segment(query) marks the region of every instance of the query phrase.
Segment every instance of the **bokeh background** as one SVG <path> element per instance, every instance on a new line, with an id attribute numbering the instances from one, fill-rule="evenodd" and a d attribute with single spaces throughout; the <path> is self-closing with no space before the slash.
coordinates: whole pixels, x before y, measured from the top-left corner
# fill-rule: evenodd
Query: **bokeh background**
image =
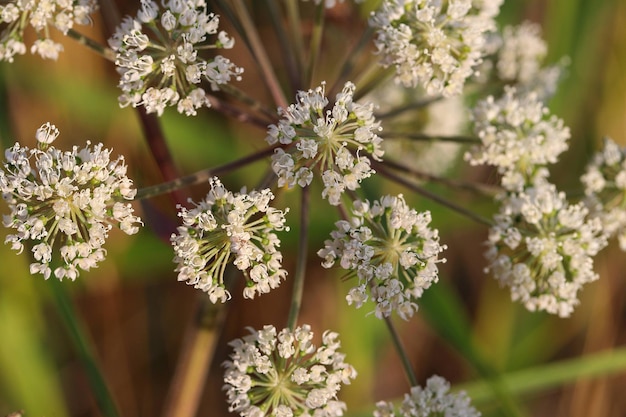
<path id="1" fill-rule="evenodd" d="M 501 399 L 506 398 L 524 416 L 549 417 L 626 416 L 626 344 L 626 259 L 614 243 L 600 254 L 595 267 L 602 279 L 585 287 L 580 305 L 569 320 L 529 312 L 510 302 L 509 293 L 483 273 L 482 243 L 487 233 L 484 227 L 416 196 L 408 196 L 418 208 L 432 210 L 434 222 L 448 246 L 439 284 L 426 291 L 415 319 L 398 325 L 420 383 L 435 372 L 473 395 L 476 406 L 487 416 L 507 415 Z M 78 312 L 110 390 L 123 416 L 154 416 L 162 413 L 189 326 L 197 316 L 200 293 L 176 280 L 167 233 L 175 219 L 175 209 L 168 195 L 135 206 L 146 218 L 147 228 L 134 237 L 113 233 L 107 245 L 108 257 L 98 268 L 63 286 Z M 620 0 L 506 1 L 499 21 L 504 24 L 530 20 L 540 24 L 549 47 L 549 63 L 570 56 L 569 72 L 549 106 L 572 130 L 571 146 L 551 175 L 561 189 L 574 190 L 588 158 L 606 135 L 626 146 L 626 3 Z M 33 147 L 35 130 L 44 122 L 54 123 L 62 131 L 56 146 L 64 148 L 89 141 L 102 142 L 127 158 L 130 176 L 139 187 L 161 183 L 159 170 L 147 149 L 136 111 L 117 107 L 117 76 L 112 65 L 78 44 L 61 39 L 65 49 L 57 62 L 44 62 L 30 54 L 0 65 L 0 139 L 3 149 L 17 141 Z M 51 283 L 28 273 L 28 259 L 0 245 L 0 416 L 20 410 L 28 417 L 100 416 L 96 402 L 87 382 L 87 374 L 52 296 Z M 341 332 L 343 349 L 360 374 L 356 381 L 341 391 L 352 415 L 371 415 L 373 401 L 400 398 L 408 388 L 399 360 L 389 344 L 385 325 L 364 310 L 355 311 L 345 305 L 344 295 L 348 284 L 340 282 L 337 275 L 321 268 L 315 256 L 310 256 L 301 321 L 310 323 L 319 333 L 328 328 Z M 183 174 L 218 165 L 264 147 L 262 130 L 245 126 L 209 110 L 189 119 L 168 110 L 160 121 L 177 166 Z M 258 327 L 270 323 L 282 328 L 289 306 L 289 280 L 277 290 L 251 302 L 236 296 L 226 312 L 225 323 L 203 393 L 198 416 L 226 416 L 220 362 L 229 354 L 225 343 L 244 334 L 246 326 Z M 282 237 L 287 269 L 293 271 L 297 233 L 297 193 L 285 193 L 278 201 L 292 206 L 293 233 Z M 249 56 L 240 42 L 230 56 L 247 69 L 241 88 L 262 96 Z M 312 248 L 319 248 L 335 220 L 323 210 L 312 210 Z M 474 196 L 436 186 L 435 191 L 486 214 L 494 208 Z M 349 38 L 353 25 L 347 4 L 338 7 L 329 18 L 339 28 L 329 34 Z M 238 188 L 267 167 L 265 161 L 224 177 L 224 182 Z M 96 18 L 92 26 L 78 30 L 104 43 L 106 37 L 101 19 Z M 487 174 L 461 166 L 454 174 L 485 180 Z M 208 190 L 205 184 L 185 191 L 197 200 Z M 262 2 L 253 2 L 256 17 L 263 20 Z M 134 13 L 134 5 L 121 2 L 122 12 Z M 505 390 L 502 398 L 494 395 L 493 386 Z M 333 43 L 327 43 L 328 54 L 333 54 Z M 371 192 L 382 186 L 374 181 Z"/>

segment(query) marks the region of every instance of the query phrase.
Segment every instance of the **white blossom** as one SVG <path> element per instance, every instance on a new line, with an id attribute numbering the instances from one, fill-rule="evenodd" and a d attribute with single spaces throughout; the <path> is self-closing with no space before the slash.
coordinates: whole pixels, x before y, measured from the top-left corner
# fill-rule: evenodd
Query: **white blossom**
<path id="1" fill-rule="evenodd" d="M 392 403 L 381 401 L 376 404 L 376 409 L 373 414 L 374 417 L 392 417 L 397 415 L 404 417 L 433 417 L 437 416 L 454 417 L 480 417 L 481 413 L 476 410 L 470 403 L 470 399 L 464 391 L 455 394 L 450 392 L 450 383 L 440 376 L 434 375 L 427 380 L 425 387 L 417 386 L 411 387 L 410 392 L 404 395 L 404 399 L 398 410 Z"/>
<path id="2" fill-rule="evenodd" d="M 218 31 L 219 17 L 213 13 L 208 13 L 206 3 L 192 0 L 172 0 L 158 4 L 151 0 L 141 0 L 141 6 L 135 18 L 126 16 L 108 41 L 110 46 L 116 53 L 115 64 L 120 75 L 119 87 L 122 91 L 119 101 L 120 106 L 145 106 L 147 113 L 156 113 L 161 116 L 166 107 L 176 106 L 178 112 L 189 116 L 198 114 L 196 109 L 211 106 L 204 89 L 199 86 L 204 79 L 212 90 L 216 90 L 233 79 L 240 80 L 243 70 L 221 55 L 216 55 L 209 59 L 202 58 L 199 52 L 205 49 L 228 49 L 233 47 L 234 41 L 225 31 Z M 211 43 L 206 39 L 213 34 L 217 39 Z"/>
<path id="3" fill-rule="evenodd" d="M 54 28 L 66 35 L 69 30 L 73 28 L 74 24 L 85 25 L 91 23 L 90 15 L 98 8 L 96 0 L 78 0 L 74 1 L 58 0 L 33 0 L 27 1 L 4 2 L 0 7 L 0 59 L 9 62 L 13 62 L 14 56 L 24 54 L 27 48 L 24 42 L 24 32 L 30 26 L 37 32 L 37 37 L 30 49 L 33 54 L 38 53 L 42 58 L 56 60 L 63 49 L 62 45 L 50 39 L 50 29 Z"/>
<path id="4" fill-rule="evenodd" d="M 406 87 L 422 86 L 429 95 L 442 95 L 446 97 L 460 94 L 467 78 L 474 74 L 476 68 L 482 60 L 486 43 L 486 34 L 495 30 L 494 16 L 499 12 L 500 0 L 487 0 L 480 2 L 465 0 L 422 0 L 384 0 L 381 6 L 371 17 L 370 24 L 376 31 L 375 45 L 380 56 L 380 64 L 385 67 L 394 66 L 396 71 L 395 80 Z"/>
<path id="5" fill-rule="evenodd" d="M 274 326 L 266 325 L 259 331 L 249 328 L 250 334 L 240 339 L 236 339 L 228 344 L 234 349 L 228 360 L 223 364 L 226 369 L 224 376 L 226 394 L 230 412 L 235 412 L 242 416 L 300 416 L 341 417 L 346 409 L 345 403 L 337 400 L 337 395 L 343 384 L 349 384 L 357 375 L 353 367 L 344 361 L 345 355 L 338 351 L 340 344 L 337 333 L 328 331 L 323 333 L 321 345 L 317 348 L 311 342 L 313 335 L 310 326 L 305 324 L 294 329 L 282 329 L 279 333 Z"/>
<path id="6" fill-rule="evenodd" d="M 190 209 L 179 207 L 179 215 L 183 223 L 170 238 L 176 255 L 173 261 L 177 263 L 178 281 L 184 281 L 207 293 L 213 303 L 219 301 L 224 302 L 231 297 L 224 285 L 223 276 L 227 265 L 231 262 L 246 275 L 246 286 L 243 292 L 244 298 L 254 298 L 256 294 L 268 293 L 272 289 L 277 288 L 288 273 L 281 267 L 282 255 L 278 249 L 280 242 L 274 231 L 289 230 L 285 225 L 285 212 L 270 207 L 269 202 L 275 197 L 269 189 L 258 191 L 234 193 L 227 191 L 218 178 L 214 177 L 210 180 L 211 189 L 205 198 Z"/>
<path id="7" fill-rule="evenodd" d="M 380 161 L 383 153 L 381 145 L 382 140 L 376 133 L 381 129 L 379 123 L 374 120 L 372 104 L 360 104 L 353 101 L 355 86 L 349 81 L 338 95 L 332 108 L 326 109 L 329 103 L 325 95 L 325 83 L 314 89 L 298 92 L 297 103 L 278 110 L 281 118 L 277 124 L 273 124 L 268 127 L 266 141 L 271 145 L 279 143 L 287 148 L 277 148 L 272 158 L 272 167 L 278 178 L 278 185 L 291 188 L 297 184 L 302 187 L 309 185 L 313 178 L 313 169 L 317 168 L 321 173 L 324 188 L 321 195 L 334 205 L 338 205 L 342 194 L 347 190 L 354 190 L 360 186 L 360 182 L 375 172 L 371 169 L 369 156 Z"/>
<path id="8" fill-rule="evenodd" d="M 408 320 L 418 308 L 415 302 L 430 285 L 438 281 L 438 270 L 437 263 L 446 261 L 438 256 L 446 247 L 439 244 L 438 231 L 428 227 L 431 220 L 429 212 L 419 213 L 408 207 L 402 195 L 397 196 L 385 196 L 373 202 L 356 200 L 352 212 L 352 217 L 348 220 L 341 220 L 336 223 L 336 229 L 331 234 L 332 240 L 325 240 L 325 247 L 318 251 L 318 255 L 324 259 L 322 265 L 328 269 L 337 263 L 348 272 L 348 276 L 358 279 L 355 285 L 350 289 L 346 298 L 348 303 L 360 308 L 369 297 L 376 303 L 375 315 L 379 318 L 389 317 L 394 310 L 401 318 Z"/>
<path id="9" fill-rule="evenodd" d="M 605 138 L 603 149 L 595 154 L 592 160 L 587 166 L 585 174 L 580 178 L 584 187 L 586 198 L 585 202 L 590 209 L 592 216 L 600 220 L 605 234 L 611 237 L 616 236 L 618 240 L 621 250 L 626 251 L 626 148 L 621 147 L 610 138 Z"/>
<path id="10" fill-rule="evenodd" d="M 473 147 L 464 157 L 473 165 L 488 164 L 497 167 L 498 172 L 502 175 L 502 185 L 507 191 L 517 192 L 544 180 L 547 175 L 546 165 L 556 163 L 559 155 L 567 149 L 570 136 L 569 128 L 563 125 L 563 121 L 555 116 L 550 116 L 548 110 L 534 93 L 518 95 L 515 88 L 507 87 L 502 97 L 496 100 L 493 96 L 479 102 L 473 110 L 474 131 L 483 143 Z"/>
<path id="11" fill-rule="evenodd" d="M 0 173 L 0 190 L 11 211 L 9 215 L 4 216 L 4 226 L 14 230 L 14 234 L 8 234 L 4 242 L 20 253 L 27 242 L 31 244 L 34 261 L 30 267 L 31 273 L 42 273 L 47 280 L 53 273 L 59 279 L 67 278 L 74 279 L 79 275 L 79 270 L 90 270 L 104 259 L 106 252 L 102 247 L 112 227 L 116 226 L 129 235 L 137 233 L 142 222 L 133 212 L 131 204 L 123 202 L 134 198 L 136 190 L 131 187 L 132 182 L 126 175 L 127 168 L 123 156 L 111 161 L 111 150 L 103 148 L 102 143 L 90 148 L 90 142 L 83 148 L 73 147 L 72 151 L 61 151 L 50 145 L 60 132 L 53 124 L 46 123 L 37 130 L 38 149 L 30 149 L 17 143 L 5 151 L 5 162 Z"/>
<path id="12" fill-rule="evenodd" d="M 490 229 L 486 254 L 489 264 L 487 268 L 501 284 L 510 288 L 512 299 L 521 302 L 530 311 L 541 310 L 567 318 L 579 302 L 577 295 L 583 285 L 599 278 L 593 269 L 593 258 L 607 243 L 599 218 L 589 218 L 587 209 L 582 203 L 569 204 L 562 192 L 558 192 L 553 184 L 543 183 L 519 193 L 512 193 L 504 198 L 500 211 L 495 217 L 495 225 Z"/>

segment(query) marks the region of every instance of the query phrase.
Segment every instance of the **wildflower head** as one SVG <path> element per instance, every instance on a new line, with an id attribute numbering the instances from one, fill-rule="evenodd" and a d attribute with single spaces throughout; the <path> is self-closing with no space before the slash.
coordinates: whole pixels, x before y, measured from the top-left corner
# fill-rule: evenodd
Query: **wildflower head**
<path id="1" fill-rule="evenodd" d="M 422 1 L 410 0 L 384 0 L 381 6 L 371 17 L 370 24 L 376 31 L 375 42 L 381 65 L 385 67 L 394 66 L 396 71 L 395 80 L 407 87 L 422 86 L 429 95 L 453 96 L 461 93 L 466 79 L 471 76 L 482 59 L 486 42 L 486 33 L 495 30 L 494 16 L 498 13 L 501 0 L 489 0 L 478 2 L 467 0 L 451 0 L 447 1 L 429 0 Z"/>
<path id="2" fill-rule="evenodd" d="M 337 333 L 328 331 L 323 333 L 321 345 L 316 348 L 312 341 L 314 336 L 308 324 L 294 329 L 284 329 L 278 332 L 274 326 L 267 325 L 261 330 L 250 329 L 250 334 L 229 344 L 234 350 L 224 365 L 226 369 L 224 379 L 229 411 L 238 413 L 242 416 L 312 416 L 327 417 L 342 416 L 346 407 L 344 403 L 336 399 L 342 384 L 349 384 L 356 376 L 356 372 L 352 366 L 344 362 L 345 355 L 338 351 L 340 344 Z"/>
<path id="3" fill-rule="evenodd" d="M 296 103 L 285 109 L 279 109 L 280 120 L 278 124 L 269 126 L 266 139 L 269 144 L 285 144 L 287 149 L 277 148 L 272 158 L 272 167 L 278 178 L 278 185 L 292 187 L 297 184 L 302 187 L 309 185 L 313 178 L 313 172 L 316 168 L 320 171 L 324 187 L 322 194 L 332 205 L 338 205 L 343 191 L 358 189 L 361 180 L 368 177 L 374 172 L 370 167 L 369 155 L 378 161 L 382 157 L 381 138 L 375 133 L 381 129 L 379 123 L 374 120 L 372 104 L 360 104 L 353 101 L 355 86 L 349 81 L 337 96 L 332 108 L 327 110 L 328 100 L 325 96 L 325 83 L 313 90 L 299 91 Z"/>
<path id="4" fill-rule="evenodd" d="M 219 17 L 207 11 L 206 3 L 192 0 L 168 0 L 158 4 L 151 0 L 141 0 L 141 7 L 135 18 L 126 16 L 108 43 L 116 53 L 116 66 L 121 76 L 119 86 L 123 92 L 119 99 L 120 106 L 144 106 L 148 113 L 156 112 L 160 117 L 167 106 L 177 106 L 177 112 L 195 116 L 198 108 L 210 106 L 204 90 L 200 85 L 204 79 L 214 91 L 234 78 L 239 79 L 243 70 L 237 67 L 228 59 L 220 55 L 205 59 L 200 56 L 200 51 L 208 49 L 231 49 L 235 42 L 225 31 L 218 31 Z M 207 40 L 210 36 L 214 39 L 211 43 Z"/>
<path id="5" fill-rule="evenodd" d="M 545 183 L 505 197 L 499 213 L 495 218 L 495 224 L 490 230 L 486 255 L 489 262 L 488 269 L 502 285 L 510 287 L 512 299 L 521 301 L 529 311 L 541 310 L 567 318 L 578 303 L 577 294 L 584 284 L 599 278 L 593 270 L 593 257 L 607 244 L 599 219 L 589 219 L 587 208 L 581 203 L 572 205 L 567 203 L 564 193 L 558 192 L 552 184 Z"/>
<path id="6" fill-rule="evenodd" d="M 445 247 L 439 244 L 438 231 L 428 227 L 431 220 L 429 212 L 419 213 L 408 207 L 402 195 L 397 196 L 386 196 L 372 203 L 358 200 L 354 204 L 350 220 L 341 220 L 336 223 L 337 229 L 331 233 L 332 240 L 326 240 L 324 248 L 318 251 L 318 255 L 324 259 L 322 265 L 328 268 L 338 262 L 341 267 L 347 271 L 347 277 L 355 277 L 359 280 L 346 297 L 349 304 L 355 304 L 358 309 L 369 297 L 368 292 L 376 305 L 375 313 L 378 318 L 389 317 L 394 310 L 407 321 L 417 309 L 415 302 L 430 285 L 438 280 L 438 270 L 437 263 L 446 261 L 438 257 Z"/>
<path id="7" fill-rule="evenodd" d="M 440 376 L 434 375 L 427 380 L 425 387 L 417 386 L 411 387 L 410 393 L 406 394 L 402 403 L 397 411 L 395 406 L 391 403 L 381 401 L 376 404 L 376 409 L 373 414 L 374 417 L 392 417 L 397 415 L 404 417 L 433 417 L 437 416 L 456 417 L 480 417 L 481 413 L 476 410 L 470 403 L 470 399 L 464 391 L 454 394 L 450 392 L 450 383 Z"/>
<path id="8" fill-rule="evenodd" d="M 177 264 L 178 279 L 206 292 L 213 303 L 219 301 L 224 302 L 231 297 L 224 285 L 223 277 L 226 267 L 231 262 L 246 275 L 246 286 L 243 292 L 244 298 L 253 298 L 257 294 L 267 293 L 278 286 L 288 273 L 281 267 L 282 255 L 278 250 L 280 243 L 274 231 L 286 230 L 284 212 L 268 206 L 274 196 L 269 189 L 258 191 L 234 193 L 227 191 L 218 178 L 214 177 L 210 180 L 211 190 L 203 200 L 190 209 L 179 207 L 183 225 L 179 227 L 177 234 L 172 234 L 171 239 L 176 255 L 174 260 Z"/>
<path id="9" fill-rule="evenodd" d="M 51 144 L 60 132 L 48 122 L 37 130 L 38 149 L 31 149 L 16 144 L 4 152 L 6 160 L 0 173 L 0 190 L 11 211 L 3 220 L 4 226 L 14 229 L 15 233 L 7 235 L 5 242 L 18 252 L 22 252 L 26 243 L 31 244 L 34 261 L 30 267 L 31 273 L 41 273 L 47 280 L 53 272 L 58 279 L 68 278 L 74 280 L 79 274 L 79 270 L 88 270 L 104 259 L 106 252 L 102 247 L 112 226 L 118 227 L 127 234 L 136 234 L 142 221 L 134 215 L 131 205 L 123 201 L 134 199 L 136 192 L 126 174 L 126 166 L 123 157 L 111 160 L 111 151 L 99 144 L 91 149 L 89 141 L 86 147 L 80 149 L 76 146 L 70 151 L 60 151 Z"/>
<path id="10" fill-rule="evenodd" d="M 26 53 L 26 46 L 24 42 L 24 32 L 30 26 L 37 32 L 37 39 L 31 47 L 31 53 L 38 53 L 42 58 L 56 60 L 60 51 L 62 51 L 62 45 L 50 39 L 50 29 L 55 28 L 65 35 L 76 24 L 84 25 L 91 22 L 90 16 L 97 8 L 97 2 L 93 0 L 66 1 L 58 0 L 36 0 L 32 1 L 24 1 L 4 2 L 0 7 L 0 59 L 12 63 L 15 55 Z"/>
<path id="11" fill-rule="evenodd" d="M 496 100 L 491 96 L 477 104 L 473 112 L 474 130 L 483 143 L 474 147 L 464 157 L 473 165 L 489 164 L 495 166 L 502 177 L 502 185 L 507 191 L 518 192 L 545 180 L 547 176 L 546 165 L 557 162 L 559 155 L 568 148 L 567 141 L 570 136 L 569 128 L 565 127 L 561 119 L 548 115 L 548 110 L 535 94 L 517 95 L 514 87 L 506 88 L 503 96 Z"/>
<path id="12" fill-rule="evenodd" d="M 586 203 L 590 208 L 592 216 L 596 217 L 601 220 L 604 232 L 609 236 L 617 236 L 621 250 L 626 251 L 626 148 L 621 147 L 609 138 L 605 138 L 603 149 L 595 155 L 587 167 L 585 173 L 581 178 L 587 198 Z"/>

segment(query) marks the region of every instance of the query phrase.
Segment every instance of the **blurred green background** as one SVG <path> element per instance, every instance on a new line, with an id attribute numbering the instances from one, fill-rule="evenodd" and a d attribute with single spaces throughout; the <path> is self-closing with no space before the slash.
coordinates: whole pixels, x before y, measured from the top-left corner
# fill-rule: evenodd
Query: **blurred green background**
<path id="1" fill-rule="evenodd" d="M 414 320 L 398 325 L 420 383 L 436 372 L 468 391 L 485 416 L 518 415 L 542 417 L 625 416 L 626 412 L 626 314 L 624 256 L 614 244 L 602 252 L 596 262 L 601 280 L 586 286 L 575 314 L 568 320 L 530 313 L 510 301 L 508 292 L 483 273 L 482 242 L 487 234 L 485 228 L 421 199 L 413 199 L 416 205 L 433 210 L 434 223 L 449 247 L 439 284 L 427 291 Z M 150 230 L 169 230 L 175 210 L 167 197 L 158 197 L 135 207 L 143 213 L 149 226 L 133 238 L 113 232 L 107 246 L 107 261 L 74 282 L 63 282 L 63 287 L 71 296 L 115 401 L 123 416 L 155 416 L 161 412 L 178 358 L 187 325 L 194 315 L 198 292 L 176 281 L 170 246 Z M 548 61 L 555 62 L 565 55 L 571 58 L 569 73 L 551 103 L 551 109 L 572 128 L 571 146 L 552 176 L 562 189 L 574 188 L 587 160 L 605 135 L 626 146 L 626 3 L 620 0 L 507 1 L 500 19 L 502 24 L 532 20 L 541 24 L 550 52 Z M 4 149 L 17 141 L 33 147 L 35 130 L 46 121 L 56 124 L 61 132 L 56 147 L 65 148 L 89 140 L 103 143 L 128 159 L 129 175 L 138 187 L 160 183 L 160 174 L 145 145 L 135 111 L 117 108 L 117 77 L 111 65 L 72 41 L 63 41 L 65 50 L 57 62 L 44 62 L 29 55 L 17 58 L 14 64 L 0 63 L 0 139 Z M 21 410 L 30 417 L 100 416 L 77 351 L 53 301 L 51 283 L 29 274 L 26 256 L 16 256 L 7 246 L 0 246 L 0 416 Z M 359 379 L 341 391 L 352 415 L 371 415 L 373 401 L 401 397 L 408 388 L 400 363 L 388 342 L 385 326 L 373 316 L 346 306 L 343 294 L 348 287 L 311 256 L 301 319 L 320 331 L 329 328 L 340 332 L 348 361 L 358 369 Z M 176 163 L 183 174 L 229 161 L 263 147 L 264 131 L 240 125 L 206 109 L 197 118 L 185 118 L 168 111 L 161 122 Z M 288 281 L 275 291 L 249 303 L 234 297 L 217 353 L 218 363 L 211 368 L 198 415 L 217 416 L 225 414 L 219 363 L 228 353 L 224 343 L 243 334 L 245 326 L 284 325 L 291 290 Z M 335 221 L 322 210 L 312 210 L 312 249 L 320 246 Z M 236 189 L 267 166 L 264 162 L 224 177 L 226 183 Z M 293 272 L 295 232 L 283 242 L 287 268 Z M 277 200 L 292 205 L 291 220 L 297 233 L 297 193 L 289 192 Z M 79 30 L 103 42 L 101 22 L 96 18 L 93 27 Z M 255 87 L 254 71 L 247 69 L 241 89 Z M 188 191 L 197 200 L 208 190 L 201 184 Z M 464 195 L 459 202 L 472 205 L 472 197 Z M 333 18 L 342 23 L 341 7 Z M 242 53 L 240 65 L 250 58 Z M 436 189 L 450 197 L 451 191 Z"/>

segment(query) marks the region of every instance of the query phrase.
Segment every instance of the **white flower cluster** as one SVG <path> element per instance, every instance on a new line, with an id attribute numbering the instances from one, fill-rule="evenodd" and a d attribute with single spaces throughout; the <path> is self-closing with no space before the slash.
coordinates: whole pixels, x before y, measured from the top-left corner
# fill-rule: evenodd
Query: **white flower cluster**
<path id="1" fill-rule="evenodd" d="M 120 106 L 144 106 L 148 113 L 156 112 L 160 116 L 166 107 L 176 105 L 179 113 L 187 115 L 196 115 L 198 108 L 210 105 L 204 90 L 198 86 L 205 79 L 214 91 L 234 78 L 238 81 L 243 70 L 237 67 L 228 59 L 218 54 L 207 61 L 199 56 L 199 51 L 206 49 L 228 49 L 233 47 L 235 41 L 224 31 L 218 31 L 219 16 L 208 12 L 205 0 L 169 0 L 161 2 L 163 9 L 153 0 L 141 0 L 141 7 L 135 19 L 127 15 L 110 40 L 109 45 L 116 53 L 116 67 L 121 76 L 119 86 L 123 92 L 119 99 Z M 214 43 L 207 43 L 207 36 L 218 34 Z M 154 37 L 149 37 L 147 33 L 152 33 Z"/>
<path id="2" fill-rule="evenodd" d="M 621 147 L 609 138 L 605 138 L 602 151 L 598 152 L 587 167 L 586 172 L 581 178 L 587 198 L 586 202 L 590 208 L 592 216 L 597 217 L 601 220 L 604 231 L 609 237 L 617 236 L 621 250 L 626 251 L 626 148 Z"/>
<path id="3" fill-rule="evenodd" d="M 332 240 L 326 240 L 324 248 L 318 251 L 318 255 L 324 259 L 322 265 L 328 269 L 338 262 L 343 269 L 348 270 L 348 276 L 355 276 L 359 279 L 357 285 L 350 289 L 346 299 L 350 305 L 355 304 L 358 309 L 368 300 L 368 290 L 376 305 L 375 314 L 377 318 L 389 317 L 394 310 L 406 321 L 418 310 L 415 301 L 431 284 L 438 281 L 438 270 L 437 263 L 446 261 L 438 256 L 446 247 L 439 244 L 438 230 L 429 228 L 431 217 L 429 212 L 419 213 L 408 207 L 402 195 L 396 196 L 385 196 L 371 203 L 367 201 L 355 201 L 350 221 L 341 220 L 336 223 L 337 229 L 331 233 Z"/>
<path id="4" fill-rule="evenodd" d="M 541 29 L 538 24 L 526 21 L 517 26 L 506 26 L 501 33 L 493 33 L 488 40 L 487 52 L 488 56 L 480 70 L 479 80 L 487 81 L 492 76 L 496 81 L 515 86 L 518 92 L 529 93 L 534 93 L 543 101 L 552 96 L 556 90 L 558 83 L 567 64 L 566 58 L 554 65 L 544 66 L 544 60 L 547 54 L 547 44 L 541 37 Z"/>
<path id="5" fill-rule="evenodd" d="M 345 355 L 338 351 L 340 344 L 337 333 L 328 331 L 323 333 L 321 345 L 317 348 L 312 342 L 313 334 L 309 325 L 304 325 L 293 330 L 285 329 L 278 332 L 274 326 L 267 325 L 260 331 L 249 328 L 251 334 L 235 340 L 230 343 L 233 349 L 229 359 L 223 363 L 226 369 L 224 379 L 229 411 L 238 413 L 242 416 L 253 417 L 273 416 L 282 417 L 300 416 L 305 417 L 341 417 L 346 408 L 345 403 L 337 400 L 337 394 L 343 384 L 349 384 L 356 376 L 356 372 L 352 366 L 344 362 Z"/>
<path id="6" fill-rule="evenodd" d="M 453 417 L 480 417 L 481 413 L 476 410 L 470 403 L 470 399 L 464 391 L 460 392 L 456 394 L 450 393 L 450 383 L 440 376 L 434 375 L 428 379 L 424 388 L 417 386 L 411 387 L 410 393 L 406 394 L 398 412 L 392 403 L 381 401 L 376 404 L 376 409 L 373 414 L 374 417 L 393 417 L 397 416 L 408 417 L 434 417 L 438 416 Z"/>
<path id="7" fill-rule="evenodd" d="M 97 8 L 97 1 L 91 0 L 17 0 L 0 5 L 0 59 L 12 63 L 15 55 L 23 55 L 26 51 L 26 46 L 24 42 L 24 33 L 28 26 L 32 27 L 37 33 L 38 38 L 31 47 L 31 53 L 38 53 L 42 58 L 56 60 L 63 49 L 62 45 L 50 39 L 50 27 L 54 27 L 65 35 L 76 24 L 85 25 L 91 22 L 90 16 Z"/>
<path id="8" fill-rule="evenodd" d="M 285 212 L 268 206 L 274 196 L 269 189 L 258 191 L 235 193 L 226 190 L 218 178 L 214 177 L 210 180 L 211 189 L 205 198 L 192 209 L 179 207 L 183 225 L 178 227 L 177 234 L 172 234 L 171 240 L 176 255 L 173 261 L 177 263 L 178 281 L 184 281 L 207 293 L 214 304 L 218 301 L 225 302 L 231 295 L 225 288 L 223 280 L 224 271 L 231 261 L 246 275 L 246 286 L 243 292 L 244 297 L 252 299 L 257 294 L 267 293 L 278 286 L 288 273 L 282 267 L 282 254 L 277 250 L 281 243 L 274 231 L 289 230 L 285 225 Z"/>
<path id="9" fill-rule="evenodd" d="M 32 243 L 32 251 L 35 261 L 30 266 L 31 274 L 40 273 L 48 280 L 52 272 L 51 263 L 54 268 L 54 275 L 60 279 L 67 278 L 74 280 L 79 274 L 79 269 L 88 270 L 104 259 L 106 252 L 102 247 L 113 225 L 128 234 L 138 233 L 141 221 L 133 212 L 131 205 L 121 201 L 133 199 L 136 193 L 131 181 L 126 175 L 126 166 L 121 156 L 114 160 L 110 159 L 111 150 L 104 149 L 101 143 L 90 149 L 89 143 L 82 150 L 75 147 L 70 151 L 61 151 L 50 145 L 60 133 L 53 124 L 47 123 L 38 129 L 36 136 L 38 143 L 38 149 L 30 149 L 17 144 L 5 151 L 6 161 L 0 173 L 0 188 L 4 200 L 8 203 L 11 213 L 4 216 L 3 225 L 17 232 L 7 236 L 5 242 L 20 254 L 23 250 L 26 242 Z"/>
<path id="10" fill-rule="evenodd" d="M 335 102 L 331 110 L 325 110 L 329 103 L 325 95 L 325 83 L 313 90 L 298 91 L 297 102 L 284 109 L 279 107 L 278 112 L 281 118 L 277 125 L 269 125 L 266 140 L 271 145 L 278 143 L 286 146 L 286 150 L 278 147 L 272 157 L 272 167 L 278 178 L 278 185 L 291 188 L 297 184 L 302 187 L 308 186 L 313 178 L 313 169 L 317 166 L 320 171 L 324 187 L 322 194 L 332 205 L 338 205 L 343 191 L 357 189 L 361 180 L 368 177 L 375 171 L 371 170 L 369 157 L 360 153 L 367 153 L 377 160 L 381 160 L 383 153 L 381 145 L 382 140 L 376 133 L 380 129 L 380 123 L 375 121 L 373 114 L 373 104 L 360 104 L 353 101 L 355 86 L 351 82 L 347 82 L 341 92 L 337 94 Z"/>
<path id="11" fill-rule="evenodd" d="M 498 57 L 496 66 L 499 78 L 508 82 L 515 82 L 523 84 L 528 83 L 537 75 L 541 67 L 541 64 L 547 53 L 547 46 L 545 42 L 541 37 L 541 29 L 539 25 L 529 22 L 525 22 L 518 26 L 508 26 L 504 28 L 502 35 L 502 44 L 498 52 Z"/>
<path id="12" fill-rule="evenodd" d="M 545 165 L 557 162 L 558 156 L 567 149 L 570 136 L 569 128 L 563 125 L 563 121 L 555 116 L 549 116 L 548 110 L 534 93 L 519 95 L 514 87 L 507 87 L 502 97 L 497 100 L 492 96 L 479 102 L 473 111 L 474 131 L 483 143 L 471 149 L 464 157 L 473 165 L 489 164 L 495 166 L 502 177 L 502 185 L 508 191 L 517 192 L 544 180 L 548 174 Z"/>
<path id="13" fill-rule="evenodd" d="M 446 97 L 461 94 L 466 79 L 474 74 L 483 57 L 487 33 L 496 30 L 494 18 L 498 13 L 502 0 L 485 0 L 480 2 L 468 0 L 384 0 L 381 6 L 371 17 L 370 24 L 376 31 L 375 45 L 381 57 L 381 65 L 385 67 L 396 66 L 396 81 L 407 87 L 422 86 L 429 95 L 442 95 Z"/>
<path id="14" fill-rule="evenodd" d="M 492 272 L 501 284 L 510 287 L 512 299 L 521 301 L 529 311 L 543 310 L 567 318 L 578 303 L 577 294 L 584 284 L 595 280 L 599 277 L 593 270 L 593 257 L 607 244 L 600 219 L 588 217 L 588 211 L 583 203 L 568 204 L 563 192 L 557 192 L 555 185 L 544 182 L 521 192 L 508 195 L 503 202 L 499 214 L 495 216 L 496 224 L 490 230 L 486 255 L 489 262 L 487 270 Z"/>

